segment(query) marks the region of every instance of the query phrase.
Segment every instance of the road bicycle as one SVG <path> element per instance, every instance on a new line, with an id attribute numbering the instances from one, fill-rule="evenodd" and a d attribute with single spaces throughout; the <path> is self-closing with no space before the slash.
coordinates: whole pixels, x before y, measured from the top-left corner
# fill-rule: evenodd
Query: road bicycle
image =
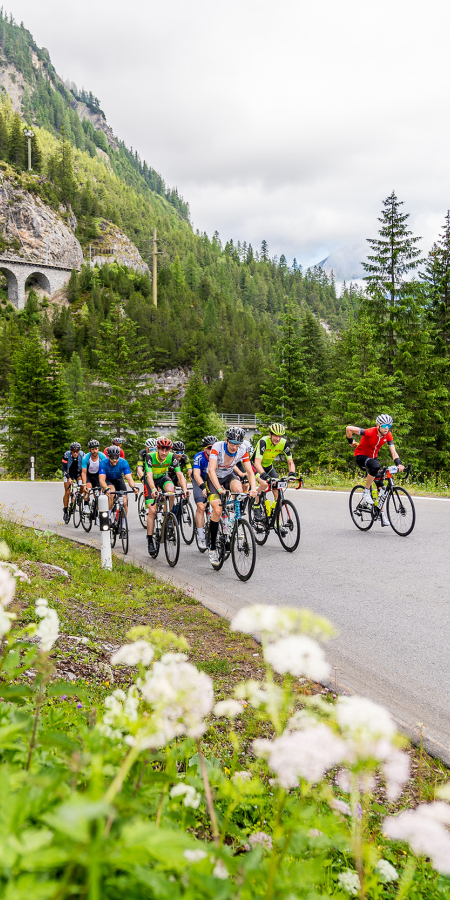
<path id="1" fill-rule="evenodd" d="M 173 511 L 177 519 L 184 542 L 188 545 L 192 544 L 195 534 L 195 518 L 193 509 L 191 504 L 189 498 L 182 495 L 179 501 L 174 504 Z"/>
<path id="2" fill-rule="evenodd" d="M 79 527 L 81 519 L 81 512 L 83 501 L 83 487 L 81 481 L 79 482 L 72 481 L 70 488 L 69 501 L 64 521 L 68 525 L 72 516 L 73 518 L 73 523 L 75 528 Z"/>
<path id="3" fill-rule="evenodd" d="M 100 488 L 94 488 L 90 490 L 88 504 L 83 501 L 81 508 L 81 523 L 83 528 L 86 532 L 90 531 L 93 523 L 96 524 L 98 516 L 98 499 L 100 492 Z"/>
<path id="4" fill-rule="evenodd" d="M 195 537 L 198 549 L 200 553 L 205 553 L 209 546 L 209 527 L 211 516 L 211 507 L 208 499 L 206 499 L 205 502 L 204 527 L 205 539 L 203 548 L 199 546 L 199 539 L 197 526 L 195 524 Z"/>
<path id="5" fill-rule="evenodd" d="M 150 555 L 156 559 L 159 553 L 161 542 L 163 542 L 167 563 L 172 567 L 176 566 L 179 557 L 181 540 L 180 535 L 180 529 L 176 515 L 170 508 L 170 502 L 174 495 L 158 491 L 155 501 L 156 505 L 155 525 L 153 536 L 154 550 Z M 181 491 L 175 490 L 175 498 L 179 498 L 183 495 Z"/>
<path id="6" fill-rule="evenodd" d="M 365 503 L 363 497 L 364 487 L 358 484 L 352 489 L 349 500 L 350 515 L 357 528 L 362 531 L 368 531 L 378 519 L 382 525 L 381 513 L 385 510 L 391 526 L 398 536 L 408 536 L 412 531 L 415 525 L 415 509 L 413 501 L 406 489 L 394 484 L 393 476 L 398 472 L 398 466 L 393 465 L 380 469 L 377 480 L 382 485 L 378 493 L 375 483 L 371 486 L 374 503 L 371 507 Z M 406 481 L 411 471 L 410 465 L 404 469 L 405 474 L 402 482 Z M 386 487 L 382 484 L 386 477 Z"/>
<path id="7" fill-rule="evenodd" d="M 231 556 L 235 573 L 240 580 L 245 582 L 250 579 L 254 571 L 256 559 L 256 542 L 251 526 L 242 516 L 242 505 L 246 499 L 246 494 L 233 492 L 227 490 L 221 496 L 222 509 L 216 541 L 216 549 L 219 561 L 212 566 L 217 572 L 221 569 L 225 561 Z"/>
<path id="8" fill-rule="evenodd" d="M 129 491 L 115 490 L 112 506 L 110 512 L 110 537 L 111 547 L 114 548 L 118 536 L 120 538 L 124 555 L 128 554 L 129 544 L 129 536 L 128 521 L 124 503 L 124 495 L 133 493 L 137 497 L 134 491 Z M 104 493 L 108 493 L 107 489 Z"/>
<path id="9" fill-rule="evenodd" d="M 268 484 L 267 492 L 274 488 L 278 491 L 277 501 L 273 504 L 268 500 L 264 500 L 264 491 L 261 495 L 259 515 L 255 514 L 254 501 L 250 498 L 248 510 L 249 520 L 254 533 L 257 544 L 261 546 L 265 544 L 272 529 L 276 533 L 283 548 L 288 552 L 294 552 L 300 543 L 301 529 L 299 515 L 294 505 L 283 497 L 289 482 L 297 480 L 297 476 L 292 475 L 279 479 L 266 479 Z"/>
<path id="10" fill-rule="evenodd" d="M 146 529 L 147 523 L 147 509 L 145 503 L 145 498 L 143 490 L 139 493 L 138 502 L 138 513 L 140 522 L 143 528 Z"/>

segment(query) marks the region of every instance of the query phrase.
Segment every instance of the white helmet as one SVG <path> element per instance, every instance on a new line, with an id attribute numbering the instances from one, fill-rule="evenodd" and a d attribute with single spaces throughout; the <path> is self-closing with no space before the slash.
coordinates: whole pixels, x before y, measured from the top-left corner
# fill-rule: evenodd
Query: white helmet
<path id="1" fill-rule="evenodd" d="M 393 424 L 393 419 L 391 415 L 387 414 L 380 414 L 376 419 L 376 424 L 381 427 L 387 427 L 391 428 Z"/>
<path id="2" fill-rule="evenodd" d="M 147 450 L 152 450 L 156 449 L 157 445 L 157 440 L 154 438 L 148 438 L 145 442 L 145 446 Z"/>

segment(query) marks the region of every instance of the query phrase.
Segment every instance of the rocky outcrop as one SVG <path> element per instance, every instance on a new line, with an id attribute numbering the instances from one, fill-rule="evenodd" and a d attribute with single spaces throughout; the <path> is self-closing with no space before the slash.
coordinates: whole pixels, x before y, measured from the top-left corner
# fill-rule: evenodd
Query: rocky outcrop
<path id="1" fill-rule="evenodd" d="M 75 217 L 71 214 L 65 216 L 57 213 L 37 196 L 13 185 L 4 175 L 0 173 L 0 234 L 7 246 L 0 252 L 1 258 L 16 258 L 49 264 L 71 267 L 79 269 L 84 261 L 80 244 L 73 232 L 76 222 Z"/>
<path id="2" fill-rule="evenodd" d="M 84 103 L 74 98 L 72 102 L 72 107 L 77 113 L 81 121 L 84 119 L 88 119 L 93 125 L 96 130 L 104 131 L 108 144 L 114 149 L 118 150 L 119 148 L 118 144 L 111 127 L 107 123 L 103 113 L 99 111 L 93 111 Z"/>
<path id="3" fill-rule="evenodd" d="M 3 55 L 0 59 L 0 88 L 10 96 L 12 107 L 14 111 L 22 115 L 22 102 L 25 90 L 26 84 L 24 77 L 13 65 L 9 64 Z"/>
<path id="4" fill-rule="evenodd" d="M 144 261 L 135 245 L 129 239 L 121 229 L 106 220 L 102 220 L 100 224 L 101 236 L 91 242 L 91 260 L 93 265 L 97 264 L 100 266 L 106 263 L 116 262 L 143 273 L 149 273 L 148 265 Z"/>

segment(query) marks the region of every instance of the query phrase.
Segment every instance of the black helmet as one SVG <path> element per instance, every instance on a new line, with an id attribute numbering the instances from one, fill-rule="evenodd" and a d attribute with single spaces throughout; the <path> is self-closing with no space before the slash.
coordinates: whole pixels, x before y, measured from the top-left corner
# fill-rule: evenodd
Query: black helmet
<path id="1" fill-rule="evenodd" d="M 206 448 L 212 446 L 213 444 L 218 442 L 218 440 L 216 436 L 210 435 L 208 435 L 202 438 L 202 446 Z"/>
<path id="2" fill-rule="evenodd" d="M 107 456 L 111 459 L 119 459 L 120 455 L 120 451 L 119 447 L 113 445 L 106 449 Z"/>
<path id="3" fill-rule="evenodd" d="M 112 444 L 116 445 L 122 445 L 120 444 L 124 443 L 124 439 L 120 437 L 116 437 L 112 439 Z"/>
<path id="4" fill-rule="evenodd" d="M 226 430 L 226 436 L 227 440 L 232 441 L 238 443 L 242 443 L 245 433 L 243 429 L 237 426 L 232 426 Z"/>
<path id="5" fill-rule="evenodd" d="M 181 441 L 175 441 L 173 444 L 173 450 L 178 453 L 184 453 L 185 449 L 185 444 Z"/>
<path id="6" fill-rule="evenodd" d="M 71 450 L 69 451 L 81 451 L 81 444 L 78 442 L 72 442 L 69 449 Z"/>
<path id="7" fill-rule="evenodd" d="M 99 446 L 99 441 L 95 439 L 91 439 L 88 443 L 88 447 L 91 449 L 100 447 Z"/>

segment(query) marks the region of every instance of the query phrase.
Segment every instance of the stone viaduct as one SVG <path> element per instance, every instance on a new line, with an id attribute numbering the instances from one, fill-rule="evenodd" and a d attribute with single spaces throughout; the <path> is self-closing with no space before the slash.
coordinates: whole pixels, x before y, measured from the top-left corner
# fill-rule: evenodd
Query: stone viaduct
<path id="1" fill-rule="evenodd" d="M 26 300 L 25 289 L 26 281 L 32 275 L 42 288 L 50 294 L 63 287 L 69 280 L 72 268 L 63 266 L 38 262 L 31 262 L 27 260 L 4 258 L 0 257 L 0 270 L 7 279 L 9 301 L 16 306 L 19 310 L 24 308 Z"/>

